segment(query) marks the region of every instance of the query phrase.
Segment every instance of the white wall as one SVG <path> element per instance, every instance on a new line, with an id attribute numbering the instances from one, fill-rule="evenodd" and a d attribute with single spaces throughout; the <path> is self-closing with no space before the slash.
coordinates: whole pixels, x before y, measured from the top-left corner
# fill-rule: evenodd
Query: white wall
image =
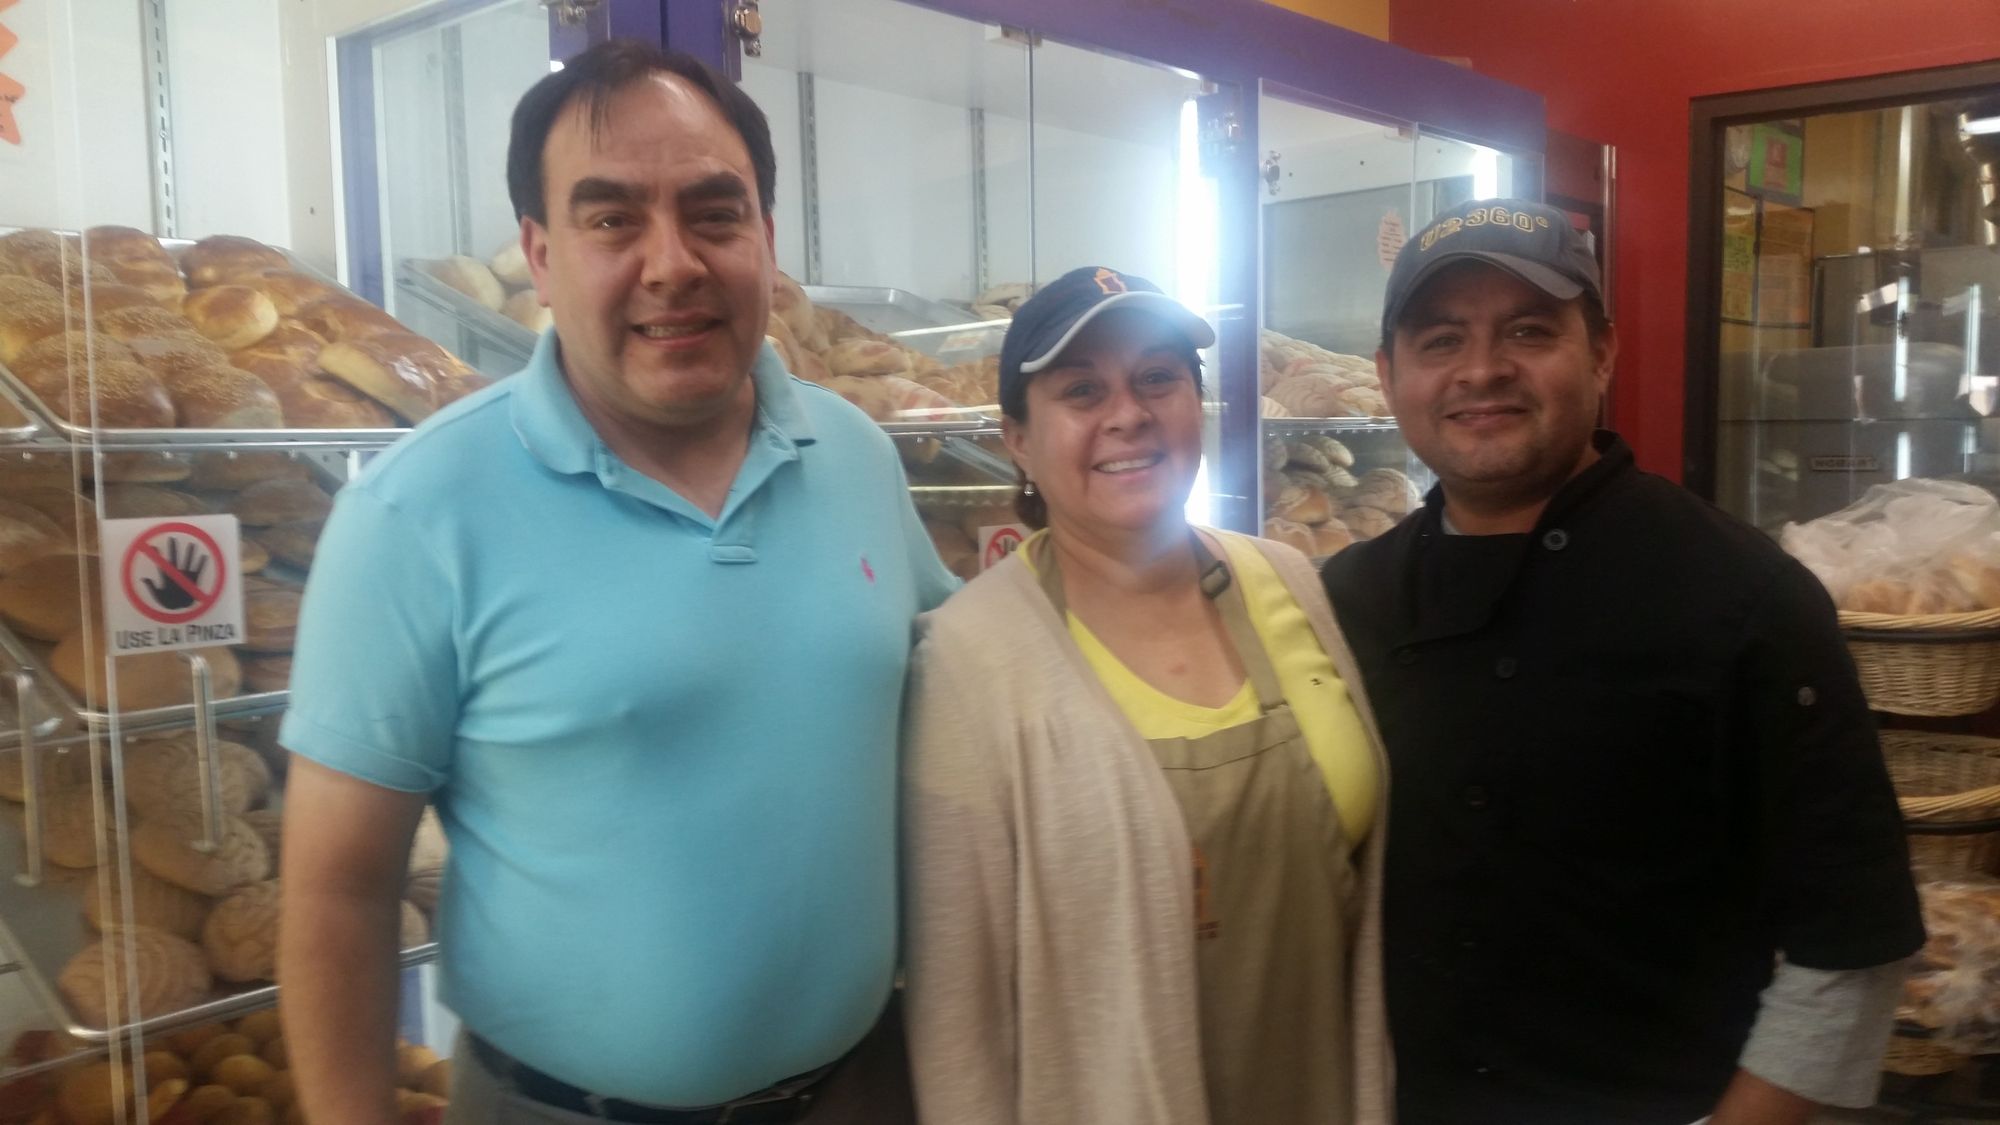
<path id="1" fill-rule="evenodd" d="M 15 108 L 23 144 L 0 143 L 0 225 L 77 229 L 106 222 L 148 229 L 152 226 L 152 197 L 138 9 L 130 0 L 23 0 L 0 17 L 20 41 L 0 62 L 0 69 L 27 89 Z"/>
<path id="2" fill-rule="evenodd" d="M 243 235 L 282 246 L 292 245 L 289 182 L 284 131 L 284 62 L 280 47 L 280 6 L 268 0 L 203 0 L 166 5 L 175 152 L 176 234 L 197 239 L 217 232 Z"/>

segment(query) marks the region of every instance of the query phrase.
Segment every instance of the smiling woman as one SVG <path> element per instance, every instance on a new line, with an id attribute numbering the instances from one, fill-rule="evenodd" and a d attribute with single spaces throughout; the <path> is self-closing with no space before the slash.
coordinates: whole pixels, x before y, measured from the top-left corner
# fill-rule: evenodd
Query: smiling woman
<path id="1" fill-rule="evenodd" d="M 915 664 L 905 750 L 910 1056 L 925 1119 L 989 1123 L 1375 1121 L 1385 1104 L 1386 1075 L 1371 1057 L 1351 1064 L 1355 1038 L 1379 1042 L 1382 1013 L 1350 991 L 1350 975 L 1377 972 L 1372 935 L 1349 924 L 1373 886 L 1373 825 L 1384 768 L 1346 652 L 1310 564 L 1291 548 L 1190 526 L 1182 514 L 1202 458 L 1201 350 L 1215 341 L 1209 324 L 1147 282 L 1105 267 L 1083 267 L 1046 286 L 1016 312 L 999 357 L 1003 436 L 1021 474 L 1019 513 L 1040 531 L 926 621 Z M 1061 1069 L 1023 1066 L 1028 1043 L 1038 1057 L 1068 1060 Z M 1081 1017 L 1067 999 L 1081 992 L 1105 999 Z M 1292 1065 L 1304 1053 L 1326 1064 Z"/>

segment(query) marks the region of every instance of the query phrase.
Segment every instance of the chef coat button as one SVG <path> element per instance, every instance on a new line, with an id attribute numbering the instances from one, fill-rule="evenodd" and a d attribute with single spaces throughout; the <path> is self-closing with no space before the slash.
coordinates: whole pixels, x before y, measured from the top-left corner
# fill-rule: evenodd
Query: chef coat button
<path id="1" fill-rule="evenodd" d="M 1419 654 L 1415 648 L 1410 646 L 1404 646 L 1395 650 L 1395 658 L 1398 663 L 1406 666 L 1415 664 L 1419 658 Z"/>
<path id="2" fill-rule="evenodd" d="M 1497 678 L 1504 679 L 1512 679 L 1518 671 L 1518 661 L 1511 657 L 1502 657 L 1495 662 L 1494 673 Z"/>
<path id="3" fill-rule="evenodd" d="M 1457 943 L 1460 948 L 1467 951 L 1475 950 L 1478 946 L 1478 942 L 1471 930 L 1461 930 L 1458 936 Z"/>
<path id="4" fill-rule="evenodd" d="M 1478 1065 L 1473 1068 L 1473 1072 L 1476 1076 L 1483 1077 L 1490 1077 L 1493 1072 L 1491 1067 L 1486 1065 Z"/>
<path id="5" fill-rule="evenodd" d="M 1463 794 L 1466 806 L 1473 809 L 1483 809 L 1489 806 L 1490 800 L 1488 790 L 1482 785 L 1475 784 L 1466 787 Z"/>
<path id="6" fill-rule="evenodd" d="M 1550 551 L 1561 551 L 1569 544 L 1569 537 L 1567 532 L 1558 528 L 1547 531 L 1542 539 L 1543 546 Z"/>
<path id="7" fill-rule="evenodd" d="M 1817 694 L 1811 686 L 1801 686 L 1797 693 L 1797 701 L 1800 706 L 1809 707 L 1814 705 L 1817 700 Z"/>

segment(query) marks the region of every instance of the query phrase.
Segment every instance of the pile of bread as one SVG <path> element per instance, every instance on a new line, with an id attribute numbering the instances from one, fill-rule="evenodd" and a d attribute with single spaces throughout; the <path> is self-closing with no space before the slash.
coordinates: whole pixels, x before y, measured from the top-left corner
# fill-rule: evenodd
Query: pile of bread
<path id="1" fill-rule="evenodd" d="M 241 532 L 238 565 L 243 576 L 245 632 L 238 646 L 205 648 L 214 698 L 287 689 L 304 574 L 309 571 L 333 497 L 313 479 L 308 466 L 276 452 L 206 453 L 184 460 L 153 459 L 136 463 L 179 472 L 184 478 L 170 484 L 114 482 L 101 485 L 105 516 L 113 518 L 163 518 L 219 513 L 236 514 Z M 65 475 L 26 478 L 0 471 L 0 621 L 33 646 L 54 645 L 45 655 L 48 669 L 79 700 L 95 710 L 108 707 L 106 649 L 100 606 L 102 579 L 94 492 L 82 491 Z M 117 708 L 126 712 L 189 703 L 192 691 L 189 669 L 179 653 L 163 652 L 117 657 Z"/>
<path id="2" fill-rule="evenodd" d="M 1387 417 L 1390 412 L 1372 359 L 1339 353 L 1268 330 L 1260 331 L 1260 386 L 1263 397 L 1263 414 L 1267 417 Z"/>
<path id="3" fill-rule="evenodd" d="M 774 284 L 767 337 L 792 374 L 837 392 L 879 422 L 939 422 L 973 417 L 974 409 L 997 402 L 998 356 L 951 366 L 868 328 L 838 310 L 815 306 L 796 282 L 781 273 Z"/>
<path id="4" fill-rule="evenodd" d="M 477 372 L 371 304 L 297 270 L 280 250 L 233 235 L 207 238 L 175 255 L 149 234 L 125 227 L 96 227 L 79 237 L 29 229 L 0 237 L 0 362 L 50 410 L 72 424 L 112 428 L 383 428 L 420 421 L 444 405 L 487 383 Z"/>
<path id="5" fill-rule="evenodd" d="M 1355 542 L 1382 535 L 1423 502 L 1420 492 L 1405 474 L 1394 468 L 1369 469 L 1356 477 L 1354 454 L 1342 442 L 1321 433 L 1291 437 L 1267 436 L 1263 447 L 1265 514 L 1264 536 L 1291 545 L 1311 557 L 1329 556 Z"/>
<path id="6" fill-rule="evenodd" d="M 1967 873 L 1938 874 L 1928 878 L 1920 870 L 1918 888 L 1927 942 L 1912 965 L 1897 1018 L 1940 1033 L 1970 1053 L 1988 1053 L 2000 1048 L 2000 880 Z"/>
<path id="7" fill-rule="evenodd" d="M 257 749 L 222 738 L 215 745 L 220 827 L 213 851 L 196 846 L 203 833 L 199 752 L 194 735 L 185 732 L 123 741 L 123 779 L 129 838 L 118 840 L 109 795 L 111 786 L 85 747 L 41 751 L 40 806 L 44 855 L 50 865 L 89 874 L 79 882 L 52 877 L 51 887 L 79 887 L 81 915 L 99 937 L 74 955 L 58 975 L 57 985 L 78 1019 L 92 1027 L 119 1026 L 180 1011 L 210 999 L 218 984 L 248 984 L 275 979 L 280 888 L 277 876 L 281 830 L 270 766 Z M 446 855 L 442 830 L 428 811 L 410 855 L 402 933 L 404 949 L 426 943 Z M 25 799 L 18 770 L 0 771 L 0 796 L 15 802 Z M 122 844 L 132 858 L 130 883 L 120 887 L 112 860 Z M 128 993 L 124 952 L 128 942 L 137 976 Z"/>
<path id="8" fill-rule="evenodd" d="M 1854 612 L 1906 615 L 1940 615 L 2000 609 L 2000 565 L 1969 551 L 1951 554 L 1935 565 L 1892 577 L 1880 577 L 1851 584 L 1838 599 L 1838 608 Z"/>
<path id="9" fill-rule="evenodd" d="M 137 1120 L 141 1104 L 151 1125 L 302 1125 L 282 1027 L 276 1010 L 264 1010 L 227 1022 L 210 1022 L 149 1038 L 141 1061 L 94 1059 L 0 1084 L 0 1125 L 118 1125 Z M 453 1064 L 426 1047 L 397 1040 L 397 1104 L 401 1125 L 440 1125 L 447 1111 Z M 76 1047 L 53 1032 L 30 1031 L 16 1038 L 10 1061 L 19 1069 L 50 1060 Z"/>
<path id="10" fill-rule="evenodd" d="M 969 303 L 969 307 L 974 314 L 984 320 L 1011 320 L 1020 307 L 1033 295 L 1037 288 L 1033 283 L 1015 282 L 996 285 L 982 292 Z"/>
<path id="11" fill-rule="evenodd" d="M 553 325 L 552 313 L 541 301 L 535 288 L 525 253 L 517 239 L 504 246 L 486 262 L 467 256 L 412 262 L 414 266 L 483 307 L 505 316 L 538 335 Z"/>
<path id="12" fill-rule="evenodd" d="M 1000 504 L 968 507 L 929 506 L 920 510 L 921 519 L 942 563 L 955 575 L 969 581 L 980 571 L 979 539 L 981 528 L 1019 523 L 1018 517 L 1010 505 Z"/>

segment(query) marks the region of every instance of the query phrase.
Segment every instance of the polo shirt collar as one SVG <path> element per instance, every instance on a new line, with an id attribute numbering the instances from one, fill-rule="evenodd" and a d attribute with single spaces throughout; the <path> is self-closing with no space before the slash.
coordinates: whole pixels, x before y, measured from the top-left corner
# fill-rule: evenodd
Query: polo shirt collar
<path id="1" fill-rule="evenodd" d="M 605 460 L 616 460 L 579 407 L 560 365 L 560 346 L 554 328 L 542 333 L 525 368 L 517 376 L 510 406 L 513 425 L 526 450 L 553 471 L 566 474 L 594 473 Z M 759 438 L 770 439 L 795 456 L 796 447 L 813 443 L 817 439 L 796 383 L 768 342 L 762 348 L 751 371 L 757 404 L 753 448 Z"/>

